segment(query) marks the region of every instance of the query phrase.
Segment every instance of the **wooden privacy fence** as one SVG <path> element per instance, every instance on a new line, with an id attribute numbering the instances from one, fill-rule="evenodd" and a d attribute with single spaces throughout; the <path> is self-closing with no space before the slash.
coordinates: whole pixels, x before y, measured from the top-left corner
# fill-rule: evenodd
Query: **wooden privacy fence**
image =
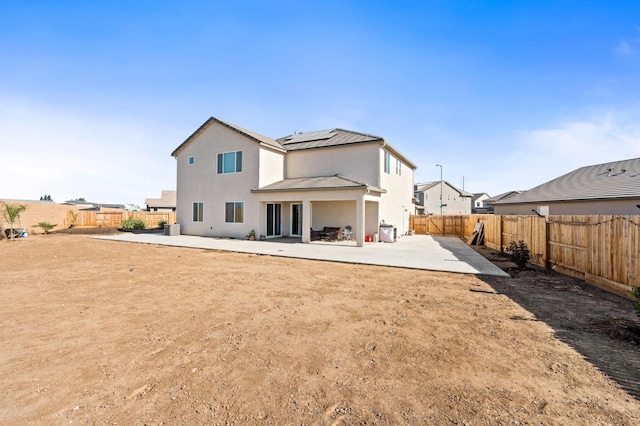
<path id="1" fill-rule="evenodd" d="M 131 219 L 140 219 L 144 221 L 147 229 L 157 228 L 161 222 L 172 224 L 176 222 L 176 212 L 155 212 L 139 211 L 135 212 L 129 211 L 76 211 L 75 224 L 76 227 L 86 227 L 118 228 L 122 226 L 123 220 Z M 66 223 L 70 224 L 74 223 L 73 212 L 69 211 L 67 215 Z"/>
<path id="2" fill-rule="evenodd" d="M 640 284 L 640 263 L 637 258 L 640 251 L 640 216 L 580 215 L 553 215 L 549 217 L 497 215 L 447 215 L 443 216 L 410 216 L 410 228 L 418 234 L 454 235 L 464 238 L 471 236 L 476 223 L 484 223 L 484 245 L 501 252 L 513 241 L 526 241 L 533 258 L 531 262 L 583 280 L 587 282 L 614 293 L 630 298 L 629 291 Z"/>
<path id="3" fill-rule="evenodd" d="M 414 230 L 416 234 L 428 234 L 451 235 L 457 235 L 461 237 L 465 236 L 466 223 L 465 225 L 466 216 L 452 215 L 431 216 L 423 215 L 412 215 L 410 218 L 410 229 Z M 472 228 L 469 235 L 473 232 Z"/>

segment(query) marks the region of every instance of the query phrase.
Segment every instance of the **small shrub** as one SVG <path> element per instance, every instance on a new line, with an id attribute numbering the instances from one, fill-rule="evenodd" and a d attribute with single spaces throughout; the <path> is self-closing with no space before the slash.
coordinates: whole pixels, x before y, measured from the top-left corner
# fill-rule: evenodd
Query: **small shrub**
<path id="1" fill-rule="evenodd" d="M 68 213 L 71 219 L 71 221 L 70 228 L 74 228 L 76 225 L 78 217 L 78 212 L 73 210 L 69 210 Z"/>
<path id="2" fill-rule="evenodd" d="M 138 219 L 128 218 L 130 219 L 123 220 L 122 223 L 122 228 L 127 229 L 141 230 L 146 228 L 146 225 L 143 219 Z"/>
<path id="3" fill-rule="evenodd" d="M 631 294 L 636 298 L 635 308 L 637 316 L 640 317 L 640 287 L 636 287 L 631 290 Z"/>
<path id="4" fill-rule="evenodd" d="M 164 229 L 164 227 L 168 222 L 164 220 L 162 220 L 158 222 L 158 228 L 163 229 Z"/>
<path id="5" fill-rule="evenodd" d="M 524 241 L 521 240 L 517 242 L 511 241 L 509 247 L 506 248 L 505 251 L 511 261 L 521 270 L 525 270 L 527 264 L 531 259 L 531 255 L 528 246 Z"/>
<path id="6" fill-rule="evenodd" d="M 57 226 L 57 224 L 51 224 L 47 222 L 39 222 L 36 226 L 40 227 L 43 230 L 45 234 L 49 234 L 50 230 Z"/>

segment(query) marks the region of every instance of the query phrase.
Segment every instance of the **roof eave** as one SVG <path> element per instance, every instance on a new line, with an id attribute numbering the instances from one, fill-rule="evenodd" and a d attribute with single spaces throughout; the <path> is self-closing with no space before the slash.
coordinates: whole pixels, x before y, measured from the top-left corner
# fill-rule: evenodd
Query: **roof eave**
<path id="1" fill-rule="evenodd" d="M 492 202 L 492 205 L 527 204 L 541 203 L 574 202 L 604 201 L 623 200 L 629 200 L 640 199 L 640 196 L 633 196 L 628 196 L 605 197 L 589 198 L 576 198 L 554 199 L 539 199 L 518 201 L 511 198 L 503 200 Z"/>
<path id="2" fill-rule="evenodd" d="M 204 131 L 208 126 L 215 122 L 227 128 L 248 138 L 257 142 L 262 146 L 284 153 L 287 152 L 286 148 L 268 144 L 258 139 L 251 135 L 246 133 L 235 127 L 229 124 L 214 117 L 211 117 L 207 120 L 193 133 L 177 148 L 172 152 L 171 156 L 177 157 L 182 150 L 198 135 Z M 278 143 L 277 141 L 274 142 Z"/>
<path id="3" fill-rule="evenodd" d="M 182 143 L 171 153 L 171 157 L 177 157 L 182 150 L 198 135 L 204 131 L 214 120 L 218 121 L 214 117 L 210 117 L 197 129 Z"/>
<path id="4" fill-rule="evenodd" d="M 392 153 L 397 157 L 398 157 L 414 171 L 417 169 L 417 165 L 416 165 L 412 162 L 392 145 L 387 142 L 383 139 L 379 140 L 382 142 L 384 147 L 388 148 L 388 150 Z"/>
<path id="5" fill-rule="evenodd" d="M 282 188 L 264 189 L 260 188 L 256 189 L 251 189 L 251 193 L 259 193 L 282 192 L 289 192 L 312 191 L 317 191 L 340 190 L 352 190 L 357 189 L 370 191 L 371 192 L 384 193 L 388 192 L 385 189 L 366 186 L 359 185 L 355 186 L 325 187 L 316 187 L 294 188 Z"/>

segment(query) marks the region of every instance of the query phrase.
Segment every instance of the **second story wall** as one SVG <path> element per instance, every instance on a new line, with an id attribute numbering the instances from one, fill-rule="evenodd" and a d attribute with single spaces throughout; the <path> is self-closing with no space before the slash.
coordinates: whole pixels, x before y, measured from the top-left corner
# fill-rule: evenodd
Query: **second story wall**
<path id="1" fill-rule="evenodd" d="M 212 235 L 236 237 L 243 237 L 248 230 L 244 223 L 257 223 L 259 210 L 250 191 L 258 187 L 260 174 L 259 170 L 261 151 L 259 143 L 218 123 L 214 123 L 206 128 L 177 154 L 177 209 L 178 221 L 181 225 L 181 233 L 196 235 Z M 225 223 L 226 203 L 243 203 L 244 219 L 241 223 Z M 241 162 L 227 161 L 223 173 L 218 173 L 218 154 L 232 154 L 227 159 L 236 159 L 238 151 L 241 155 Z M 195 220 L 194 203 L 202 203 L 201 216 Z M 242 167 L 235 169 L 240 162 Z"/>
<path id="2" fill-rule="evenodd" d="M 295 151 L 288 151 L 285 168 L 285 178 L 292 178 L 339 175 L 359 181 L 374 186 L 379 186 L 378 169 L 379 159 L 379 143 L 364 143 L 334 147 L 320 148 Z"/>
<path id="3" fill-rule="evenodd" d="M 380 206 L 380 221 L 384 220 L 388 224 L 395 225 L 399 234 L 402 235 L 408 230 L 409 215 L 414 212 L 413 198 L 414 178 L 414 171 L 412 167 L 407 164 L 398 156 L 382 147 L 378 149 L 379 157 L 378 161 L 380 178 L 380 187 L 387 191 L 381 195 L 382 202 Z"/>
<path id="4" fill-rule="evenodd" d="M 265 147 L 260 147 L 259 156 L 259 180 L 258 185 L 261 187 L 282 180 L 284 177 L 284 172 L 285 154 Z"/>
<path id="5" fill-rule="evenodd" d="M 467 196 L 462 196 L 456 189 L 451 187 L 445 182 L 442 186 L 443 205 L 442 210 L 442 214 L 471 214 L 471 197 Z M 440 184 L 437 184 L 422 193 L 420 198 L 424 207 L 424 214 L 440 214 Z"/>

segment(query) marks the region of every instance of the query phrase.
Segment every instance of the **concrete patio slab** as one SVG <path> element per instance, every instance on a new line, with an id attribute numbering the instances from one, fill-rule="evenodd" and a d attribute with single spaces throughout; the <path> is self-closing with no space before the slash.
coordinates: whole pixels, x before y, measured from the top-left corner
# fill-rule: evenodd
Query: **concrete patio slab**
<path id="1" fill-rule="evenodd" d="M 182 235 L 174 236 L 167 236 L 162 233 L 145 234 L 121 233 L 123 234 L 94 237 L 98 239 L 217 250 L 326 261 L 396 267 L 426 270 L 509 277 L 506 273 L 478 253 L 458 238 L 454 237 L 419 235 L 401 237 L 394 243 L 366 243 L 364 247 L 357 247 L 351 242 L 321 243 L 301 243 L 299 239 L 291 238 L 275 239 L 264 241 L 255 241 Z"/>

